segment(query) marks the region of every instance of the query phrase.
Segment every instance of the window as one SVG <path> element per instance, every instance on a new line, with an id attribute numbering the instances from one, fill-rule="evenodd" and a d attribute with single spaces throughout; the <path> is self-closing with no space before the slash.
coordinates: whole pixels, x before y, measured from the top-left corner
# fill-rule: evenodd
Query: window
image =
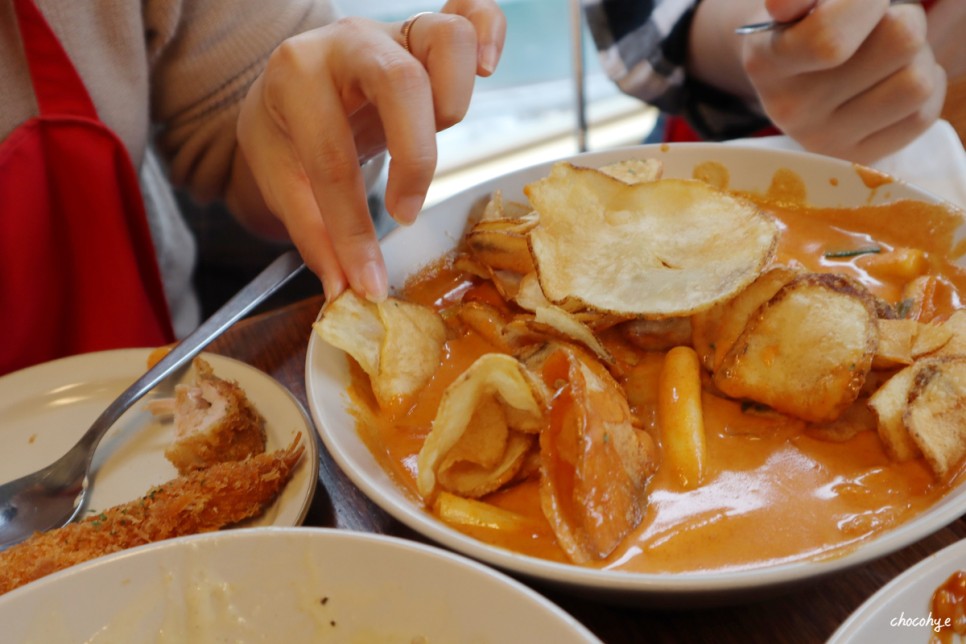
<path id="1" fill-rule="evenodd" d="M 499 67 L 493 77 L 478 79 L 471 108 L 463 122 L 439 135 L 439 164 L 427 203 L 432 203 L 467 186 L 517 168 L 575 153 L 579 150 L 577 86 L 575 73 L 572 19 L 576 0 L 502 0 L 500 4 L 508 19 L 507 39 Z M 657 112 L 634 99 L 623 95 L 601 70 L 590 34 L 583 29 L 583 90 L 587 127 L 587 148 L 592 149 L 639 143 L 653 127 Z M 439 9 L 443 0 L 353 0 L 345 5 L 348 12 L 386 21 L 400 21 L 417 12 Z"/>

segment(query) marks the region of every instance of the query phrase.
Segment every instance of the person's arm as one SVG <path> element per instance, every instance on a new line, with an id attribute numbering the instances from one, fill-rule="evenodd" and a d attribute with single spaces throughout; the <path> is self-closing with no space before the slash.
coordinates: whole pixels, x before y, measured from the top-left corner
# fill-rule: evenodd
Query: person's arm
<path id="1" fill-rule="evenodd" d="M 602 67 L 623 92 L 657 107 L 664 112 L 683 115 L 702 137 L 709 140 L 723 140 L 751 134 L 768 125 L 756 98 L 728 92 L 713 84 L 703 82 L 689 69 L 690 59 L 689 47 L 695 10 L 699 3 L 695 0 L 656 0 L 652 2 L 637 0 L 585 0 L 583 7 L 587 23 L 597 48 Z M 712 36 L 727 38 L 723 32 Z"/>
<path id="2" fill-rule="evenodd" d="M 697 7 L 690 34 L 689 71 L 696 79 L 752 101 L 756 97 L 765 113 L 776 126 L 809 150 L 861 162 L 870 162 L 896 150 L 913 140 L 938 118 L 944 99 L 946 79 L 926 40 L 926 22 L 922 7 L 911 5 L 890 6 L 888 0 L 820 0 L 766 0 L 766 14 L 755 0 L 703 0 Z M 738 36 L 733 33 L 736 26 L 769 18 L 788 20 L 808 13 L 805 18 L 793 26 L 768 33 Z"/>
<path id="3" fill-rule="evenodd" d="M 494 0 L 450 0 L 440 12 L 419 17 L 409 32 L 410 51 L 406 51 L 400 24 L 384 24 L 357 18 L 342 20 L 287 40 L 277 48 L 245 98 L 237 124 L 238 144 L 227 195 L 234 212 L 251 228 L 264 232 L 278 231 L 280 221 L 310 268 L 320 276 L 329 298 L 349 287 L 375 301 L 387 297 L 387 274 L 368 209 L 359 162 L 377 150 L 387 149 L 391 157 L 385 202 L 388 212 L 402 224 L 411 223 L 419 213 L 436 166 L 436 133 L 461 121 L 468 107 L 476 75 L 490 75 L 498 61 L 505 35 L 505 20 Z"/>

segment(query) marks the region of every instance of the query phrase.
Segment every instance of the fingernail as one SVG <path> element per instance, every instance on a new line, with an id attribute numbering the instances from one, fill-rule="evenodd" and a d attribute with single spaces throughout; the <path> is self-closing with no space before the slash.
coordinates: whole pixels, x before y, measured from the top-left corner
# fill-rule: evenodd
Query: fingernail
<path id="1" fill-rule="evenodd" d="M 323 292 L 327 301 L 332 301 L 345 290 L 345 283 L 341 280 L 334 280 L 330 278 L 323 278 L 322 281 Z"/>
<path id="2" fill-rule="evenodd" d="M 370 261 L 364 266 L 360 275 L 360 280 L 362 288 L 367 299 L 371 302 L 377 303 L 385 300 L 388 294 L 388 281 L 385 267 L 380 263 L 374 261 Z"/>
<path id="3" fill-rule="evenodd" d="M 492 74 L 497 66 L 498 58 L 498 52 L 496 46 L 492 44 L 486 44 L 481 46 L 479 54 L 479 63 L 482 69 L 488 74 Z"/>
<path id="4" fill-rule="evenodd" d="M 422 208 L 424 201 L 424 197 L 417 195 L 409 195 L 399 199 L 394 216 L 397 222 L 403 225 L 410 225 L 415 221 Z"/>

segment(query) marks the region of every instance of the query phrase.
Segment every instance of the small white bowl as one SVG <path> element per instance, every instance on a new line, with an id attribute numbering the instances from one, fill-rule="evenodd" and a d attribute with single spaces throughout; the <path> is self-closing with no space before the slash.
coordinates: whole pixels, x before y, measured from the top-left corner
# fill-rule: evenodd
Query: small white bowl
<path id="1" fill-rule="evenodd" d="M 36 581 L 0 597 L 0 616 L 4 641 L 52 644 L 83 642 L 280 642 L 313 644 L 323 642 L 525 642 L 550 641 L 562 644 L 594 643 L 600 641 L 562 609 L 520 583 L 481 564 L 437 548 L 387 536 L 308 528 L 251 528 L 196 535 L 151 544 L 97 559 Z"/>

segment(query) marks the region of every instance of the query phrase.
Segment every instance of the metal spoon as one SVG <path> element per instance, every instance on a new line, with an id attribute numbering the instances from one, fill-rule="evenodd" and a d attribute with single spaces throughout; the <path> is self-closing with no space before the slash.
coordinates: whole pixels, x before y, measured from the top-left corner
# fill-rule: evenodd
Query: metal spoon
<path id="1" fill-rule="evenodd" d="M 296 251 L 292 250 L 280 256 L 127 389 L 105 409 L 75 445 L 63 456 L 49 466 L 0 486 L 0 551 L 21 541 L 35 533 L 64 525 L 77 518 L 83 506 L 86 493 L 90 487 L 89 470 L 94 452 L 102 437 L 128 408 L 201 351 L 208 344 L 302 270 L 304 264 Z"/>
<path id="2" fill-rule="evenodd" d="M 795 19 L 788 21 L 770 21 L 745 25 L 737 28 L 734 33 L 741 35 L 764 32 L 779 29 L 783 29 L 796 24 L 809 15 L 811 11 Z M 890 5 L 909 4 L 920 4 L 921 0 L 890 0 Z"/>

